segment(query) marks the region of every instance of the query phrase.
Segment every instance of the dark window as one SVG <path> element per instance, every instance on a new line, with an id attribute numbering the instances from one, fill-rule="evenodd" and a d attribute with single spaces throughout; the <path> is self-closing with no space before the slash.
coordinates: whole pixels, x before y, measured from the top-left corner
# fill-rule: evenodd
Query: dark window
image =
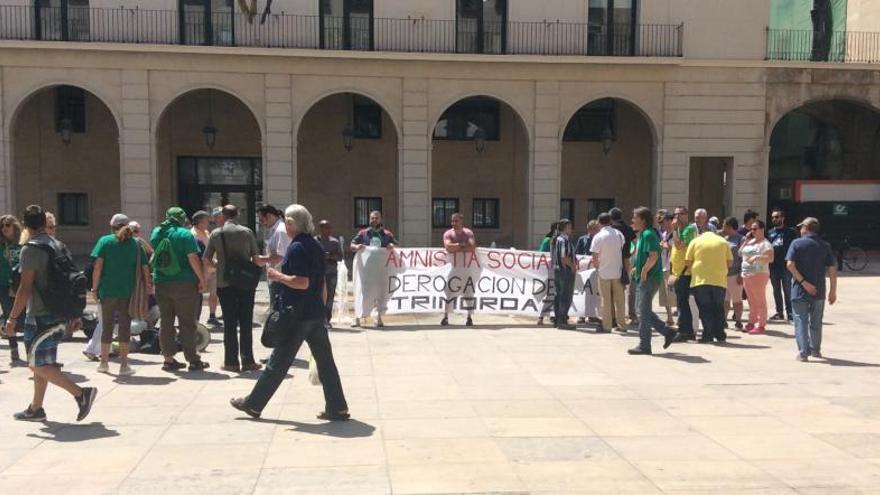
<path id="1" fill-rule="evenodd" d="M 34 4 L 36 10 L 35 14 L 36 24 L 36 38 L 41 40 L 70 41 L 90 41 L 90 19 L 89 0 L 36 0 Z"/>
<path id="2" fill-rule="evenodd" d="M 588 220 L 597 219 L 599 214 L 608 212 L 611 209 L 615 207 L 615 202 L 614 198 L 597 198 L 597 199 L 588 199 Z"/>
<path id="3" fill-rule="evenodd" d="M 506 46 L 507 0 L 457 0 L 456 33 L 456 48 L 458 53 L 505 53 Z"/>
<path id="4" fill-rule="evenodd" d="M 498 141 L 500 137 L 500 103 L 496 100 L 486 97 L 473 97 L 459 101 L 444 112 L 435 127 L 434 134 L 434 139 L 457 140 L 473 140 L 478 129 L 482 129 L 486 141 Z"/>
<path id="5" fill-rule="evenodd" d="M 432 201 L 432 224 L 433 228 L 445 228 L 451 226 L 451 216 L 459 211 L 459 200 L 456 198 L 434 198 Z"/>
<path id="6" fill-rule="evenodd" d="M 77 226 L 85 226 L 89 224 L 88 197 L 87 193 L 60 193 L 58 196 L 58 221 L 60 225 Z"/>
<path id="7" fill-rule="evenodd" d="M 589 0 L 588 19 L 588 54 L 593 55 L 628 56 L 635 55 L 635 28 L 637 16 L 637 0 Z"/>
<path id="8" fill-rule="evenodd" d="M 473 201 L 473 220 L 472 224 L 474 228 L 491 228 L 496 229 L 500 227 L 499 214 L 499 200 L 495 198 L 475 198 Z"/>
<path id="9" fill-rule="evenodd" d="M 602 141 L 608 132 L 613 139 L 616 133 L 615 100 L 606 98 L 591 103 L 579 109 L 569 122 L 564 133 L 564 141 L 574 141 L 597 142 Z"/>
<path id="10" fill-rule="evenodd" d="M 257 157 L 189 156 L 180 156 L 177 163 L 178 169 L 178 202 L 191 215 L 199 210 L 211 211 L 215 207 L 228 204 L 235 204 L 239 209 L 241 223 L 255 230 L 258 226 L 255 206 L 263 201 L 262 174 L 261 159 Z"/>
<path id="11" fill-rule="evenodd" d="M 372 50 L 374 41 L 373 20 L 373 0 L 321 0 L 319 5 L 320 9 L 320 46 L 327 49 L 346 50 Z"/>
<path id="12" fill-rule="evenodd" d="M 354 137 L 361 139 L 382 139 L 382 109 L 379 105 L 368 99 L 363 97 L 355 96 L 353 100 L 354 132 Z"/>
<path id="13" fill-rule="evenodd" d="M 377 211 L 382 212 L 382 197 L 354 197 L 354 228 L 363 228 L 369 226 L 369 216 L 372 211 Z"/>
<path id="14" fill-rule="evenodd" d="M 55 128 L 56 132 L 60 132 L 65 126 L 69 126 L 70 132 L 83 133 L 86 131 L 86 102 L 85 91 L 80 88 L 72 86 L 60 86 L 56 88 L 56 99 Z"/>
<path id="15" fill-rule="evenodd" d="M 181 44 L 194 45 L 208 45 L 231 46 L 235 44 L 233 0 L 179 0 L 179 17 L 180 40 Z"/>
<path id="16" fill-rule="evenodd" d="M 567 199 L 561 199 L 560 204 L 560 218 L 570 220 L 574 225 L 575 221 L 575 200 L 566 198 Z"/>

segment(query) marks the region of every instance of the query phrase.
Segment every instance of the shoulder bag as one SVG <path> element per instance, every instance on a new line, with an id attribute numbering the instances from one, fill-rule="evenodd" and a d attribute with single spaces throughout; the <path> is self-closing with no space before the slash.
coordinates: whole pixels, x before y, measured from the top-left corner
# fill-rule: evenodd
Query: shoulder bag
<path id="1" fill-rule="evenodd" d="M 301 300 L 297 303 L 293 305 L 283 305 L 279 296 L 272 306 L 266 317 L 261 336 L 261 342 L 264 347 L 271 348 L 277 347 L 294 333 L 303 313 L 303 305 L 304 301 Z"/>
<path id="2" fill-rule="evenodd" d="M 224 264 L 224 277 L 226 282 L 230 285 L 239 289 L 247 291 L 255 290 L 261 278 L 262 272 L 262 268 L 249 260 L 241 258 L 237 256 L 232 256 L 227 247 L 224 234 L 221 229 L 220 237 L 223 248 Z"/>

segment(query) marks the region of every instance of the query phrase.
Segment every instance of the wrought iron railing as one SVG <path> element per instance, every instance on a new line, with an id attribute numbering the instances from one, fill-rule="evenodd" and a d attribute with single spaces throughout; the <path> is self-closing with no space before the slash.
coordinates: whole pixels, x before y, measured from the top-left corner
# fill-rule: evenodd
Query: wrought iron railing
<path id="1" fill-rule="evenodd" d="M 419 18 L 397 19 L 393 18 L 343 17 L 273 14 L 265 18 L 229 11 L 206 14 L 202 11 L 187 11 L 120 8 L 49 7 L 41 8 L 30 6 L 0 6 L 0 39 L 229 46 L 441 53 L 461 53 L 677 57 L 682 56 L 683 25 L 620 25 L 610 26 L 552 21 L 495 23 L 464 20 L 438 20 Z"/>
<path id="2" fill-rule="evenodd" d="M 805 61 L 848 63 L 880 63 L 880 33 L 874 32 L 858 32 L 842 31 L 829 33 L 810 30 L 779 30 L 767 29 L 767 60 L 776 60 Z"/>

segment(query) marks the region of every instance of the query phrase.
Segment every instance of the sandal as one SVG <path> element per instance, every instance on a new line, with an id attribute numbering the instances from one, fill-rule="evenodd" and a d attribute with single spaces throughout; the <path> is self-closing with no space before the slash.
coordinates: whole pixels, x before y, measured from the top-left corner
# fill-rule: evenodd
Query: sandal
<path id="1" fill-rule="evenodd" d="M 317 415 L 317 419 L 331 421 L 346 421 L 350 419 L 350 415 L 348 411 L 342 411 L 330 413 L 323 411 Z"/>

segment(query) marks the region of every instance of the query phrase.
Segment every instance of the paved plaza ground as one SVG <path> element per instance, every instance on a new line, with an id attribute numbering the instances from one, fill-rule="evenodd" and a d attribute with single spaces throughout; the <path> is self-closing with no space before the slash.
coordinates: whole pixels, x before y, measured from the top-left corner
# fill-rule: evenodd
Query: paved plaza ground
<path id="1" fill-rule="evenodd" d="M 136 355 L 137 375 L 126 380 L 94 372 L 95 364 L 83 361 L 80 342 L 63 343 L 60 357 L 75 380 L 99 387 L 98 399 L 88 420 L 76 425 L 74 401 L 52 386 L 46 401 L 48 423 L 14 423 L 11 414 L 27 405 L 32 391 L 26 368 L 7 369 L 5 345 L 0 377 L 0 493 L 278 494 L 641 493 L 880 493 L 880 335 L 877 331 L 880 281 L 876 276 L 843 278 L 837 305 L 827 311 L 824 352 L 828 359 L 797 363 L 792 325 L 775 323 L 766 336 L 731 335 L 728 345 L 677 344 L 664 353 L 656 337 L 654 357 L 628 356 L 625 351 L 636 343 L 635 332 L 627 336 L 537 328 L 527 321 L 505 317 L 478 317 L 476 329 L 437 327 L 438 317 L 389 318 L 387 330 L 338 330 L 330 335 L 354 419 L 346 423 L 325 423 L 314 418 L 323 405 L 321 390 L 307 381 L 308 348 L 301 350 L 293 378 L 285 381 L 260 421 L 247 420 L 227 404 L 230 397 L 247 394 L 258 375 L 221 373 L 222 336 L 219 332 L 205 357 L 213 367 L 204 373 L 163 374 L 158 356 Z"/>

